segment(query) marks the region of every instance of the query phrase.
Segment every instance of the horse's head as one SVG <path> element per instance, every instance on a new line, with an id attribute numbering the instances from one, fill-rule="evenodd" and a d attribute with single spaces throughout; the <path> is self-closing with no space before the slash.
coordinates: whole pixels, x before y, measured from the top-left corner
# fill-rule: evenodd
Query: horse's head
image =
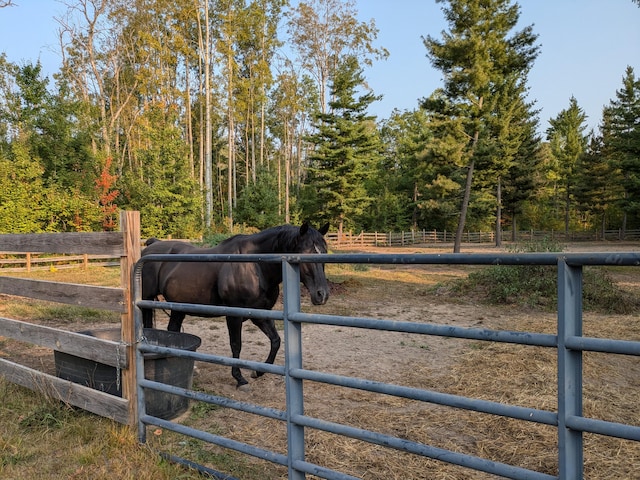
<path id="1" fill-rule="evenodd" d="M 323 263 L 300 263 L 301 282 L 306 286 L 310 293 L 311 300 L 314 305 L 322 305 L 326 303 L 329 297 L 329 286 L 325 275 Z M 327 253 L 327 245 L 324 236 L 327 232 L 329 227 L 328 223 L 318 230 L 311 227 L 306 222 L 299 228 L 299 236 L 297 244 L 296 253 L 307 254 L 322 254 Z"/>

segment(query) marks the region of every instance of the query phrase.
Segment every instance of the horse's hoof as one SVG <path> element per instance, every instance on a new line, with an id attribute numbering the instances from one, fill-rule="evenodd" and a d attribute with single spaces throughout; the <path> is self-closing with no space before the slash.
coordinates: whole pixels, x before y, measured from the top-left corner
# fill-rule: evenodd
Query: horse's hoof
<path id="1" fill-rule="evenodd" d="M 261 376 L 261 372 L 253 371 L 252 370 L 251 377 L 252 378 L 256 379 L 260 377 L 258 376 Z"/>
<path id="2" fill-rule="evenodd" d="M 245 392 L 246 393 L 251 391 L 251 387 L 250 386 L 248 383 L 246 383 L 237 386 L 237 390 L 241 392 Z"/>

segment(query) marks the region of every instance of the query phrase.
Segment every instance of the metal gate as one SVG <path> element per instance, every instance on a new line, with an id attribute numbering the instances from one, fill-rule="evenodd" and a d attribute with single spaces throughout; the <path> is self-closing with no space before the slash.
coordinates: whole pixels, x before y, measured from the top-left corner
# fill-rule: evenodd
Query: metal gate
<path id="1" fill-rule="evenodd" d="M 284 365 L 274 365 L 179 350 L 139 343 L 137 348 L 139 440 L 146 442 L 146 426 L 156 426 L 231 449 L 288 467 L 288 479 L 303 480 L 306 473 L 327 479 L 350 479 L 354 477 L 305 461 L 305 428 L 317 429 L 464 467 L 513 479 L 580 479 L 583 475 L 583 431 L 640 442 L 640 427 L 583 417 L 582 408 L 582 352 L 587 351 L 640 356 L 640 342 L 586 337 L 582 335 L 582 281 L 583 265 L 640 266 L 640 253 L 555 254 L 547 253 L 526 253 L 521 254 L 424 254 L 238 255 L 193 255 L 181 254 L 144 256 L 136 265 L 132 277 L 138 337 L 142 335 L 141 307 L 180 310 L 195 314 L 220 315 L 231 314 L 253 318 L 270 318 L 284 321 Z M 302 313 L 300 306 L 300 263 L 320 261 L 326 263 L 359 264 L 550 265 L 558 267 L 558 311 L 557 334 L 484 329 L 367 318 Z M 557 380 L 557 412 L 535 409 L 327 373 L 303 368 L 302 347 L 302 326 L 306 323 L 381 330 L 553 348 L 557 350 L 558 375 Z M 557 427 L 558 477 L 359 428 L 315 418 L 304 414 L 303 384 L 306 380 L 490 414 Z M 280 262 L 283 269 L 283 311 L 273 311 L 173 303 L 141 300 L 141 270 L 144 263 L 153 261 L 222 262 Z M 167 354 L 230 366 L 234 365 L 285 377 L 286 409 L 279 410 L 153 382 L 144 378 L 143 355 L 146 351 Z M 286 422 L 288 447 L 286 455 L 267 450 L 145 414 L 144 389 L 158 390 Z M 180 462 L 219 478 L 232 478 L 186 459 L 170 457 L 174 461 Z"/>

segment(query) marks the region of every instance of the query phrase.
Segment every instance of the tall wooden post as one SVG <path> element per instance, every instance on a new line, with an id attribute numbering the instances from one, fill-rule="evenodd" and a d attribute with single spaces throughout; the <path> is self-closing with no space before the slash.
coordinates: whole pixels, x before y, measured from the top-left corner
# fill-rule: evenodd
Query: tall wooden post
<path id="1" fill-rule="evenodd" d="M 121 339 L 124 344 L 130 346 L 126 349 L 128 367 L 122 373 L 122 388 L 123 398 L 129 400 L 129 425 L 136 426 L 138 418 L 136 376 L 136 333 L 131 285 L 131 275 L 134 265 L 140 257 L 140 214 L 136 211 L 122 211 L 120 215 L 120 228 L 123 236 L 124 246 L 124 253 L 121 259 L 121 282 L 126 310 L 121 317 Z"/>

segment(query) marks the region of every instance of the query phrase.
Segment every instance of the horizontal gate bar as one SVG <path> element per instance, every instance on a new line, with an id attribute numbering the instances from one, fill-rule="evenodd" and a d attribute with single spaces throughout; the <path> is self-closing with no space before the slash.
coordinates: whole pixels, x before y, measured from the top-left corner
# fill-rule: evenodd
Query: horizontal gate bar
<path id="1" fill-rule="evenodd" d="M 324 479 L 331 480 L 362 480 L 358 477 L 354 477 L 341 472 L 338 472 L 309 462 L 298 460 L 293 460 L 292 465 L 296 470 L 318 476 Z"/>
<path id="2" fill-rule="evenodd" d="M 284 411 L 278 410 L 273 408 L 242 402 L 225 397 L 218 396 L 161 383 L 146 379 L 142 379 L 139 383 L 142 387 L 154 390 L 177 395 L 194 400 L 216 405 L 277 420 L 286 421 L 286 415 Z"/>
<path id="3" fill-rule="evenodd" d="M 576 350 L 629 355 L 640 356 L 640 342 L 599 338 L 575 336 L 570 336 L 565 341 L 565 347 Z"/>
<path id="4" fill-rule="evenodd" d="M 640 265 L 640 253 L 636 252 L 602 253 L 562 253 L 532 252 L 523 253 L 483 254 L 479 253 L 469 254 L 465 253 L 435 254 L 356 254 L 352 253 L 344 254 L 333 253 L 329 254 L 162 254 L 144 255 L 136 264 L 140 266 L 148 262 L 236 262 L 247 263 L 256 262 L 279 263 L 283 261 L 294 263 L 318 263 L 377 264 L 391 264 L 395 265 L 416 264 L 490 265 L 557 265 L 559 261 L 563 261 L 570 265 L 581 265 L 636 266 Z"/>
<path id="5" fill-rule="evenodd" d="M 283 376 L 285 375 L 285 366 L 264 363 L 255 361 L 239 359 L 229 357 L 197 352 L 154 345 L 143 343 L 139 343 L 138 348 L 141 352 L 158 353 L 164 355 L 193 359 L 199 361 L 218 364 L 225 366 L 236 366 L 257 371 Z"/>
<path id="6" fill-rule="evenodd" d="M 147 300 L 140 300 L 135 303 L 139 308 L 154 309 L 172 310 L 189 313 L 219 317 L 228 315 L 252 318 L 283 320 L 283 315 L 282 311 L 233 307 L 171 302 L 163 302 Z"/>
<path id="7" fill-rule="evenodd" d="M 174 422 L 147 415 L 141 415 L 140 419 L 144 424 L 156 426 L 178 433 L 226 448 L 230 449 L 281 465 L 287 466 L 287 456 L 224 437 L 188 427 Z"/>
<path id="8" fill-rule="evenodd" d="M 427 323 L 420 323 L 367 318 L 317 314 L 296 313 L 289 315 L 288 320 L 297 322 L 372 329 L 408 333 L 413 333 L 467 339 L 500 342 L 543 347 L 557 347 L 557 335 L 527 332 L 499 331 L 484 329 L 467 328 Z"/>
<path id="9" fill-rule="evenodd" d="M 202 465 L 193 461 L 185 459 L 181 457 L 169 454 L 163 452 L 159 452 L 160 456 L 170 462 L 171 462 L 183 465 L 189 468 L 216 479 L 217 480 L 240 480 L 235 477 L 223 473 L 209 468 Z"/>
<path id="10" fill-rule="evenodd" d="M 518 480 L 555 480 L 557 477 L 526 469 L 448 450 L 371 431 L 326 421 L 303 415 L 294 415 L 291 420 L 300 425 L 356 439 L 402 451 L 408 452 L 457 465 Z"/>
<path id="11" fill-rule="evenodd" d="M 558 424 L 557 413 L 529 408 L 470 398 L 449 394 L 390 384 L 352 377 L 342 376 L 303 369 L 292 369 L 289 373 L 292 377 L 307 380 L 383 394 L 468 410 L 497 415 L 554 426 Z"/>
<path id="12" fill-rule="evenodd" d="M 603 435 L 635 441 L 640 441 L 640 427 L 595 419 L 575 416 L 568 416 L 566 420 L 567 426 L 575 430 Z"/>

